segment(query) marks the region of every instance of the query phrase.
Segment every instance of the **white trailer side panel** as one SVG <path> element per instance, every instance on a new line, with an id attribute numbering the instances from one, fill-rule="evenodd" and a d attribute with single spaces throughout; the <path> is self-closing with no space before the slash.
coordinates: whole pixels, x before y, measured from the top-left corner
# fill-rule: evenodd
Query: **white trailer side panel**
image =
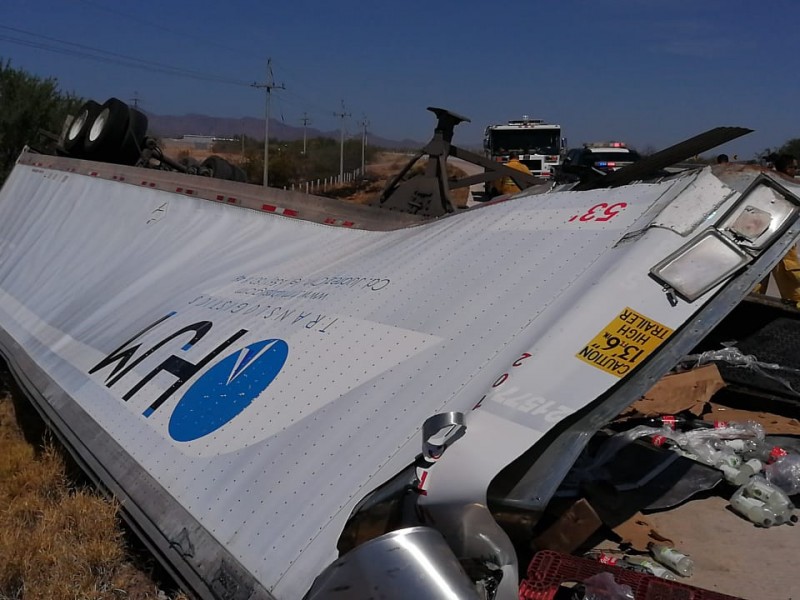
<path id="1" fill-rule="evenodd" d="M 204 560 L 202 540 L 211 540 L 267 590 L 278 598 L 300 598 L 336 554 L 336 541 L 356 502 L 414 460 L 421 450 L 420 427 L 429 416 L 446 411 L 470 412 L 524 352 L 534 356 L 517 379 L 537 388 L 524 404 L 498 389 L 481 406 L 492 415 L 475 421 L 475 436 L 503 432 L 491 459 L 473 467 L 469 432 L 431 472 L 431 494 L 441 493 L 447 502 L 481 493 L 491 478 L 562 418 L 583 407 L 624 378 L 575 355 L 628 307 L 668 330 L 678 329 L 703 303 L 670 305 L 659 285 L 647 277 L 647 269 L 686 240 L 667 228 L 648 233 L 644 242 L 618 243 L 629 230 L 642 230 L 674 194 L 697 194 L 687 222 L 698 223 L 735 195 L 707 173 L 691 186 L 675 181 L 577 193 L 566 192 L 515 199 L 405 229 L 372 231 L 338 228 L 52 169 L 18 165 L 0 194 L 0 348 L 53 411 L 69 415 L 65 421 L 115 484 L 156 527 L 170 534 L 188 562 Z M 160 493 L 181 510 L 156 512 L 147 500 Z"/>

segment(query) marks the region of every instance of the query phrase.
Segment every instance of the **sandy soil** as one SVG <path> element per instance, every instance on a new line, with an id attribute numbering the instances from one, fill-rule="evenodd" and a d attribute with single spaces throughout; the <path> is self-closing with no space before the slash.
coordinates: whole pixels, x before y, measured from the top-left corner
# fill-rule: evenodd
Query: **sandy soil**
<path id="1" fill-rule="evenodd" d="M 695 564 L 693 576 L 680 581 L 703 588 L 751 600 L 797 600 L 800 596 L 800 574 L 797 569 L 800 555 L 800 527 L 787 525 L 768 528 L 757 527 L 730 510 L 724 498 L 714 496 L 692 501 L 672 510 L 651 514 L 647 517 L 657 530 L 674 541 L 676 548 L 691 556 Z"/>

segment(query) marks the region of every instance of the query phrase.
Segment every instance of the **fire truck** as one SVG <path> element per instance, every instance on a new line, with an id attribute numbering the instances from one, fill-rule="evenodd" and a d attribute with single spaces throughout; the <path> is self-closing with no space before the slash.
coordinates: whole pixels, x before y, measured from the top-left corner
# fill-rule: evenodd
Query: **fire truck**
<path id="1" fill-rule="evenodd" d="M 506 124 L 490 125 L 485 129 L 484 144 L 485 155 L 492 160 L 504 163 L 508 161 L 511 153 L 518 153 L 520 161 L 528 167 L 533 175 L 545 178 L 550 177 L 554 168 L 561 164 L 565 140 L 561 137 L 561 125 L 546 123 L 540 119 L 531 119 L 526 116 L 521 120 L 512 120 Z"/>

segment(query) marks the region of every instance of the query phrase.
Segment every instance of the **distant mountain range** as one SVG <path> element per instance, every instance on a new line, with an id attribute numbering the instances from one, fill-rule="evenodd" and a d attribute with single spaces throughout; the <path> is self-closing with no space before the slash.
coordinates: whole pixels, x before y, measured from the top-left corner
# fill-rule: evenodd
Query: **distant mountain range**
<path id="1" fill-rule="evenodd" d="M 189 114 L 180 116 L 168 115 L 147 114 L 150 134 L 160 137 L 180 137 L 184 135 L 198 135 L 219 137 L 224 138 L 243 135 L 259 140 L 264 137 L 264 119 L 248 117 L 242 118 L 226 118 L 195 114 Z M 271 117 L 269 129 L 269 138 L 285 141 L 303 140 L 303 128 L 291 126 Z M 423 147 L 426 143 L 413 140 L 392 140 L 380 137 L 368 132 L 368 143 L 373 146 L 397 149 L 417 149 Z M 325 132 L 310 127 L 305 129 L 307 139 L 321 137 L 339 139 L 340 131 Z"/>

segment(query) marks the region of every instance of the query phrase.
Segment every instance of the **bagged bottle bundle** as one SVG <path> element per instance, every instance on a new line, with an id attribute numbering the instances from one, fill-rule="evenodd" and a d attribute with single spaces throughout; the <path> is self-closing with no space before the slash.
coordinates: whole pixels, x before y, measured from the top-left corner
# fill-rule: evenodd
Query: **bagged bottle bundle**
<path id="1" fill-rule="evenodd" d="M 583 584 L 585 591 L 583 596 L 583 600 L 634 600 L 634 595 L 631 587 L 624 584 L 617 583 L 611 573 L 607 572 L 602 572 L 594 575 L 585 580 Z"/>
<path id="2" fill-rule="evenodd" d="M 796 454 L 786 454 L 765 467 L 765 474 L 768 481 L 777 486 L 790 496 L 800 494 L 800 455 Z"/>
<path id="3" fill-rule="evenodd" d="M 776 445 L 770 444 L 764 441 L 750 443 L 746 445 L 742 453 L 745 459 L 755 458 L 766 464 L 772 463 L 788 454 L 786 450 Z"/>
<path id="4" fill-rule="evenodd" d="M 751 478 L 734 493 L 730 500 L 731 507 L 737 512 L 755 524 L 765 527 L 769 527 L 791 522 L 797 522 L 798 518 L 794 513 L 794 507 L 787 494 L 783 490 L 760 475 L 756 475 Z"/>
<path id="5" fill-rule="evenodd" d="M 630 556 L 625 558 L 625 561 L 629 563 L 643 568 L 651 574 L 661 578 L 673 581 L 678 581 L 676 575 L 669 569 L 656 562 L 652 561 L 645 557 Z"/>

